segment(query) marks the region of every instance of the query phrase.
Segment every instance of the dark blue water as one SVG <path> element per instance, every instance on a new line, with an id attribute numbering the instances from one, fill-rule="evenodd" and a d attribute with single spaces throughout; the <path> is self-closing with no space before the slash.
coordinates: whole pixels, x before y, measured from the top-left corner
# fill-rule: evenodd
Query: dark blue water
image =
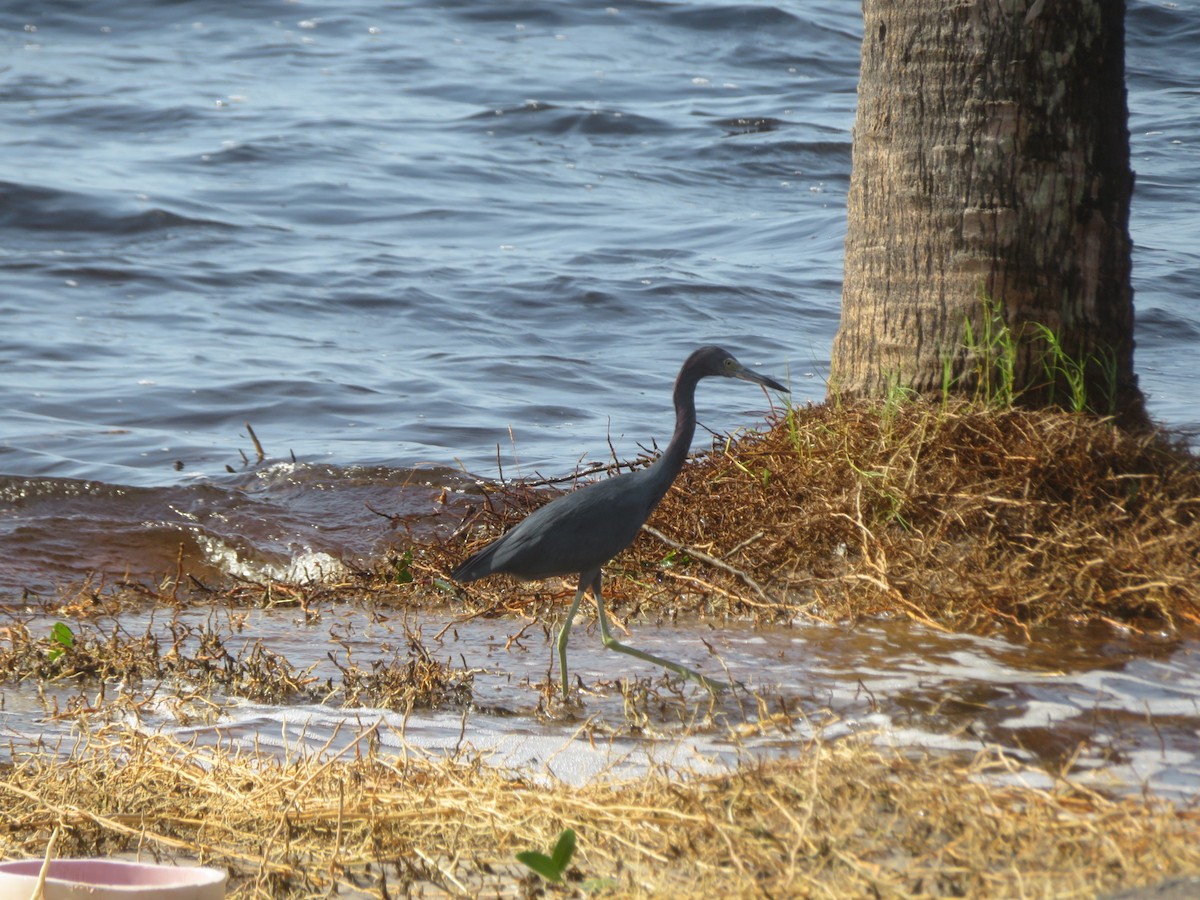
<path id="1" fill-rule="evenodd" d="M 0 543 L 0 589 L 45 588 L 91 571 L 171 572 L 180 540 L 194 561 L 279 574 L 314 554 L 369 554 L 391 532 L 364 504 L 415 517 L 429 514 L 456 467 L 482 475 L 566 472 L 580 461 L 633 456 L 670 432 L 669 386 L 680 362 L 695 345 L 716 341 L 793 386 L 795 400 L 821 399 L 838 309 L 861 20 L 856 3 L 632 3 L 615 6 L 468 0 L 448 3 L 49 3 L 0 6 Z M 1199 345 L 1200 21 L 1195 3 L 1130 3 L 1128 60 L 1134 164 L 1138 366 L 1154 415 L 1171 426 L 1199 429 L 1192 358 Z M 704 385 L 700 420 L 718 432 L 755 424 L 768 398 L 744 385 Z M 248 420 L 276 466 L 255 469 Z"/>

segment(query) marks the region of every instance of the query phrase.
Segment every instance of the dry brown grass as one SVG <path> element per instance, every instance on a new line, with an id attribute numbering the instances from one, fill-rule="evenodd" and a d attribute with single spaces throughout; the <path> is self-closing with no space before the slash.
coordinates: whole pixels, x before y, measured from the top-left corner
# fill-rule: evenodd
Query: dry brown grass
<path id="1" fill-rule="evenodd" d="M 115 730 L 92 738 L 65 760 L 33 755 L 0 770 L 0 853 L 7 856 L 40 855 L 55 827 L 63 856 L 139 851 L 146 857 L 182 855 L 231 869 L 233 897 L 324 896 L 341 889 L 378 897 L 421 892 L 459 896 L 558 896 L 707 897 L 1093 896 L 1098 891 L 1200 870 L 1200 823 L 1196 813 L 1136 800 L 1109 800 L 1063 782 L 1055 791 L 999 784 L 994 775 L 1019 776 L 1006 760 L 984 755 L 969 763 L 902 754 L 859 742 L 815 743 L 795 758 L 743 768 L 726 776 L 681 778 L 658 774 L 634 781 L 575 788 L 542 785 L 496 771 L 471 758 L 437 762 L 417 755 L 386 756 L 376 752 L 291 763 L 188 747 L 157 737 Z M 567 826 L 579 834 L 579 850 L 565 886 L 551 888 L 513 863 L 516 851 L 549 847 Z"/>
<path id="2" fill-rule="evenodd" d="M 898 408 L 866 403 L 793 409 L 765 432 L 748 434 L 687 467 L 633 549 L 609 566 L 616 606 L 656 615 L 689 607 L 708 612 L 790 617 L 799 612 L 838 621 L 882 614 L 906 615 L 930 624 L 960 628 L 1106 620 L 1158 628 L 1200 623 L 1200 460 L 1168 436 L 1130 434 L 1091 417 L 1055 412 L 987 409 L 965 403 L 942 406 L 916 402 Z M 443 571 L 465 548 L 452 543 L 422 550 L 429 575 Z M 506 491 L 504 511 L 489 537 L 528 509 L 524 492 Z M 513 602 L 507 591 L 482 585 L 491 603 Z"/>
<path id="3" fill-rule="evenodd" d="M 160 690 L 179 699 L 206 697 L 235 698 L 275 705 L 317 702 L 342 706 L 400 710 L 469 705 L 473 673 L 434 658 L 417 635 L 403 623 L 406 650 L 379 654 L 365 667 L 349 658 L 343 661 L 331 653 L 329 658 L 339 677 L 321 679 L 266 646 L 261 639 L 240 635 L 237 621 L 184 622 L 171 617 L 136 634 L 126 630 L 118 618 L 102 627 L 85 620 L 75 622 L 69 650 L 55 641 L 47 627 L 35 627 L 11 613 L 0 618 L 0 681 L 11 683 L 58 684 L 85 690 L 107 685 L 123 685 L 124 709 L 136 712 L 137 701 L 130 694 L 137 687 L 141 702 L 151 702 Z M 88 706 L 82 694 L 72 702 Z M 70 715 L 70 708 L 55 714 Z"/>
<path id="4" fill-rule="evenodd" d="M 615 610 L 656 619 L 684 612 L 790 619 L 799 613 L 839 622 L 877 615 L 904 615 L 938 627 L 971 628 L 1099 621 L 1167 629 L 1200 623 L 1200 458 L 1167 434 L 1132 434 L 1089 416 L 1051 411 L 988 408 L 963 402 L 940 405 L 917 401 L 896 407 L 868 402 L 792 409 L 776 418 L 769 429 L 719 444 L 687 465 L 635 544 L 605 568 Z M 46 611 L 72 616 L 113 615 L 126 605 L 204 603 L 302 608 L 351 596 L 400 607 L 453 603 L 487 616 L 519 610 L 537 615 L 574 591 L 573 582 L 530 587 L 499 577 L 459 588 L 447 577 L 456 562 L 554 496 L 559 485 L 510 483 L 488 487 L 450 538 L 413 539 L 367 571 L 355 571 L 343 582 L 302 585 L 235 583 L 212 590 L 178 573 L 158 584 L 83 585 L 46 604 Z"/>

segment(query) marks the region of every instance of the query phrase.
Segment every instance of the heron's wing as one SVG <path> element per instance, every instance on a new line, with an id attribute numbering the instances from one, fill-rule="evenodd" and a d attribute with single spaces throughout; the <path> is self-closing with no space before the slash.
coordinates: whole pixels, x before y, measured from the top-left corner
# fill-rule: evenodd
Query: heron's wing
<path id="1" fill-rule="evenodd" d="M 632 542 L 649 512 L 649 498 L 643 489 L 641 471 L 608 479 L 563 496 L 540 508 L 496 541 L 463 563 L 452 575 L 458 580 L 471 580 L 499 571 L 525 579 L 538 579 L 575 574 L 600 567 Z"/>

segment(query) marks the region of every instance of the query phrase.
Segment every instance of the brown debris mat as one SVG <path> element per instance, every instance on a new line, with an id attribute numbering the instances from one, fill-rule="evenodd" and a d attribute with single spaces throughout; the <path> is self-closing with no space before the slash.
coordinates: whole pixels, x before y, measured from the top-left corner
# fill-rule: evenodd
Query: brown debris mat
<path id="1" fill-rule="evenodd" d="M 1200 622 L 1200 460 L 1168 435 L 1133 435 L 1093 417 L 1057 412 L 915 402 L 896 407 L 875 403 L 796 408 L 780 416 L 765 432 L 744 434 L 686 467 L 633 548 L 609 564 L 607 585 L 616 609 L 661 617 L 682 611 L 789 618 L 801 612 L 817 618 L 842 621 L 883 614 L 905 615 L 936 627 L 978 629 L 1051 623 L 1109 621 L 1135 627 L 1171 628 Z M 423 548 L 418 562 L 432 573 L 445 572 L 467 550 L 457 540 Z M 498 523 L 482 536 L 489 540 L 528 511 L 528 491 L 506 489 Z M 515 602 L 499 579 L 469 586 L 470 595 L 492 592 L 491 603 Z"/>
<path id="2" fill-rule="evenodd" d="M 1151 802 L 1107 799 L 1064 782 L 1052 791 L 1024 787 L 1010 761 L 984 754 L 970 762 L 899 753 L 860 742 L 814 743 L 793 759 L 744 767 L 727 775 L 683 778 L 659 773 L 634 781 L 574 787 L 540 785 L 488 767 L 478 759 L 432 760 L 418 755 L 330 754 L 288 763 L 194 747 L 115 729 L 90 739 L 65 760 L 39 755 L 0 769 L 0 854 L 38 857 L 55 831 L 61 856 L 138 852 L 143 859 L 181 856 L 232 870 L 232 897 L 402 896 L 839 897 L 1079 897 L 1200 869 L 1200 816 Z M 515 852 L 551 847 L 561 830 L 570 827 L 578 834 L 578 852 L 562 886 L 549 885 L 514 863 Z"/>
<path id="3" fill-rule="evenodd" d="M 1134 434 L 1090 416 L 1052 411 L 990 408 L 966 402 L 898 404 L 863 402 L 789 409 L 774 416 L 768 428 L 719 441 L 688 464 L 633 546 L 605 566 L 605 596 L 620 615 L 661 620 L 682 614 L 750 616 L 765 623 L 803 616 L 850 623 L 860 617 L 903 615 L 937 628 L 984 630 L 998 626 L 1026 633 L 1031 625 L 1106 622 L 1123 627 L 1171 630 L 1200 624 L 1200 459 L 1179 439 L 1163 433 Z M 444 521 L 435 535 L 398 537 L 395 551 L 340 581 L 295 585 L 239 581 L 216 589 L 191 580 L 183 570 L 155 585 L 87 583 L 41 604 L 43 612 L 80 617 L 111 615 L 128 605 L 308 606 L 349 598 L 402 608 L 450 605 L 487 616 L 517 611 L 542 618 L 570 599 L 576 584 L 567 580 L 525 584 L 500 576 L 459 587 L 447 575 L 453 566 L 577 479 L 568 478 L 482 486 L 461 522 Z M 647 464 L 642 460 L 611 464 L 609 472 Z"/>

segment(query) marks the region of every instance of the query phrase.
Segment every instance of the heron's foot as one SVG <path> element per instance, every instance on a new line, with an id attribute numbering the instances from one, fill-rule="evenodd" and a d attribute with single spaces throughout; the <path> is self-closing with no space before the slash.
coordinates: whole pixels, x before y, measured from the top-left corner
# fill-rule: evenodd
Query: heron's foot
<path id="1" fill-rule="evenodd" d="M 608 649 L 623 653 L 659 666 L 684 678 L 698 683 L 714 695 L 730 689 L 732 685 L 726 682 L 706 676 L 681 664 L 629 646 L 618 641 L 602 629 L 602 643 Z"/>
<path id="2" fill-rule="evenodd" d="M 714 695 L 721 693 L 734 687 L 730 683 L 712 678 L 682 665 L 665 660 L 656 660 L 652 659 L 648 661 L 657 661 L 660 666 L 684 678 L 700 685 Z M 618 645 L 611 648 L 637 656 L 642 653 L 624 645 Z M 650 654 L 645 654 L 645 657 L 650 657 Z"/>
<path id="3" fill-rule="evenodd" d="M 700 673 L 689 670 L 686 677 L 697 682 L 706 689 L 713 695 L 719 694 L 736 686 L 741 686 L 710 678 Z"/>
<path id="4" fill-rule="evenodd" d="M 687 679 L 698 683 L 714 696 L 731 689 L 736 685 L 727 682 L 711 678 L 681 665 L 677 666 L 663 666 Z"/>

